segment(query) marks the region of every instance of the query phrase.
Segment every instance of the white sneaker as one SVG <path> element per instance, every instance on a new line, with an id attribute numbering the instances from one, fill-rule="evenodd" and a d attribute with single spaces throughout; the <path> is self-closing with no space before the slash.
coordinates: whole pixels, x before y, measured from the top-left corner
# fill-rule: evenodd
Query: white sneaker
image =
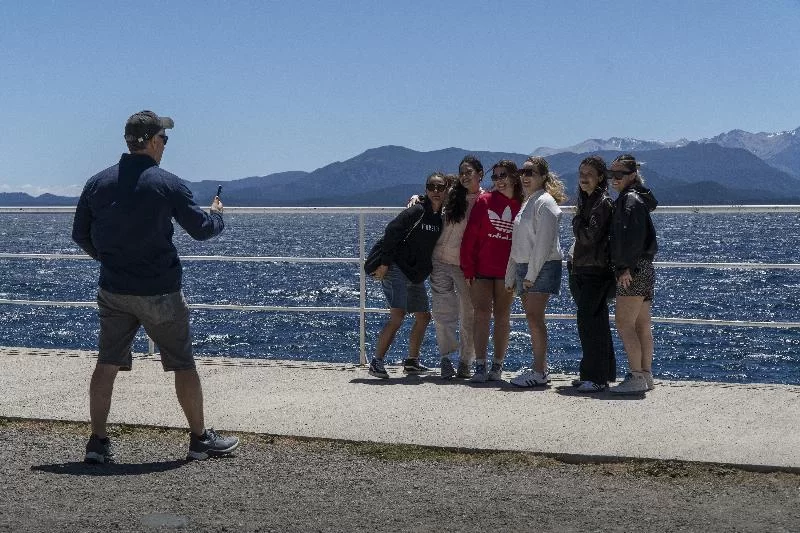
<path id="1" fill-rule="evenodd" d="M 550 376 L 545 372 L 538 372 L 530 370 L 520 374 L 517 376 L 511 379 L 510 383 L 518 387 L 531 387 L 544 386 L 550 383 Z"/>
<path id="2" fill-rule="evenodd" d="M 648 390 L 647 381 L 642 372 L 635 372 L 627 374 L 621 383 L 610 389 L 611 394 L 642 394 Z"/>
<path id="3" fill-rule="evenodd" d="M 607 384 L 603 383 L 598 383 L 590 381 L 583 381 L 575 390 L 582 393 L 590 393 L 601 392 L 607 389 Z"/>

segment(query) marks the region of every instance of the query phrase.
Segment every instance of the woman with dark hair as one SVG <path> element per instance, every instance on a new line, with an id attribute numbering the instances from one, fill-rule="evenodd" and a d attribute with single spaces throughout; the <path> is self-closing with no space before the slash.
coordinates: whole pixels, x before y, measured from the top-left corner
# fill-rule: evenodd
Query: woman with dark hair
<path id="1" fill-rule="evenodd" d="M 369 366 L 369 374 L 387 380 L 389 376 L 385 368 L 384 359 L 407 313 L 414 313 L 415 320 L 410 333 L 408 355 L 403 364 L 405 373 L 415 374 L 429 371 L 419 363 L 420 348 L 431 316 L 424 281 L 432 271 L 432 252 L 442 230 L 441 206 L 448 187 L 447 178 L 440 173 L 433 173 L 426 180 L 426 195 L 422 201 L 404 210 L 386 226 L 381 248 L 381 264 L 372 274 L 381 284 L 390 309 L 390 314 L 379 335 L 374 355 Z"/>
<path id="2" fill-rule="evenodd" d="M 461 268 L 470 291 L 474 312 L 475 373 L 472 377 L 472 382 L 483 382 L 502 379 L 502 366 L 507 348 L 510 330 L 510 314 L 513 295 L 505 290 L 505 275 L 511 248 L 511 238 L 514 218 L 519 211 L 522 199 L 522 191 L 515 162 L 508 160 L 501 160 L 492 167 L 492 179 L 494 186 L 492 190 L 479 196 L 470 214 L 461 244 L 460 257 Z M 487 353 L 491 318 L 495 318 L 493 335 L 494 357 L 491 368 L 487 368 Z"/>
<path id="3" fill-rule="evenodd" d="M 520 210 L 514 219 L 512 242 L 505 278 L 505 289 L 512 294 L 515 288 L 522 301 L 530 333 L 533 361 L 531 369 L 521 373 L 511 380 L 512 384 L 521 387 L 545 386 L 550 382 L 547 366 L 548 335 L 545 320 L 545 308 L 552 294 L 559 295 L 562 276 L 562 253 L 559 240 L 559 230 L 562 211 L 557 204 L 566 201 L 564 186 L 555 173 L 550 171 L 547 161 L 541 157 L 528 157 L 520 170 L 520 178 L 525 198 Z"/>
<path id="4" fill-rule="evenodd" d="M 650 213 L 657 207 L 657 201 L 649 189 L 645 188 L 643 180 L 638 170 L 639 165 L 632 155 L 625 154 L 615 158 L 610 167 L 609 174 L 612 180 L 612 187 L 620 193 L 615 203 L 610 232 L 610 251 L 617 282 L 615 316 L 616 326 L 628 358 L 629 370 L 622 382 L 610 390 L 616 394 L 640 394 L 653 388 L 652 370 L 653 346 L 651 307 L 654 295 L 655 275 L 653 260 L 658 248 L 655 230 Z"/>
<path id="5" fill-rule="evenodd" d="M 470 213 L 481 190 L 480 183 L 484 175 L 482 163 L 474 155 L 466 155 L 459 165 L 459 173 L 449 192 L 442 211 L 444 224 L 441 235 L 433 251 L 433 268 L 430 277 L 432 311 L 440 360 L 441 378 L 470 377 L 470 366 L 475 356 L 473 337 L 473 309 L 469 291 L 460 264 L 460 250 L 463 236 Z M 454 366 L 449 355 L 459 351 L 458 371 Z"/>
<path id="6" fill-rule="evenodd" d="M 575 240 L 569 269 L 570 289 L 577 308 L 577 327 L 582 349 L 579 379 L 573 382 L 579 392 L 602 392 L 616 379 L 616 362 L 609 320 L 608 297 L 614 294 L 616 284 L 609 254 L 609 234 L 614 205 L 608 192 L 606 164 L 601 157 L 594 155 L 585 158 L 579 165 L 579 183 L 575 214 L 572 220 L 572 227 Z"/>

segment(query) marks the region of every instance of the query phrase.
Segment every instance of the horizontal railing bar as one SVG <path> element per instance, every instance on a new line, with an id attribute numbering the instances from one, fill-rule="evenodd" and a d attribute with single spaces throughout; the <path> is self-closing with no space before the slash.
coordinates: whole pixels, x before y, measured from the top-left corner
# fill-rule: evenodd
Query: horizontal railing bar
<path id="1" fill-rule="evenodd" d="M 75 254 L 47 253 L 0 253 L 0 259 L 42 259 L 53 260 L 57 259 L 74 260 L 89 260 L 93 259 L 89 255 Z"/>
<path id="2" fill-rule="evenodd" d="M 337 257 L 278 257 L 256 256 L 181 256 L 181 260 L 192 261 L 211 261 L 234 262 L 262 262 L 315 263 L 360 263 L 360 259 L 356 257 L 355 258 Z"/>
<path id="3" fill-rule="evenodd" d="M 357 313 L 360 311 L 360 307 L 341 307 L 281 306 L 251 305 L 229 304 L 188 304 L 189 309 L 218 310 L 253 311 L 307 312 Z M 97 303 L 92 301 L 60 301 L 38 300 L 0 299 L 0 305 L 6 304 L 11 305 L 25 305 L 49 307 L 72 307 L 97 308 Z M 365 312 L 378 313 L 387 313 L 388 315 L 389 310 L 384 308 L 365 308 Z"/>
<path id="4" fill-rule="evenodd" d="M 360 307 L 323 307 L 301 306 L 274 306 L 252 305 L 224 304 L 188 304 L 189 309 L 218 310 L 255 311 L 303 312 L 320 312 L 343 313 L 360 313 Z M 366 308 L 365 312 L 388 312 L 388 310 Z"/>
<path id="5" fill-rule="evenodd" d="M 299 306 L 295 307 L 227 304 L 188 304 L 189 309 L 246 311 L 299 312 L 360 313 L 360 307 L 321 307 Z M 652 323 L 693 325 L 724 326 L 769 328 L 785 329 L 800 328 L 800 322 L 777 322 L 682 318 L 664 317 L 652 317 Z M 71 302 L 65 301 L 26 300 L 0 299 L 0 304 L 65 307 L 97 307 L 96 302 L 86 301 Z M 553 320 L 576 320 L 576 314 L 545 314 L 546 318 Z M 365 313 L 387 314 L 390 310 L 383 308 L 364 308 Z M 510 318 L 518 319 L 525 318 L 525 314 L 513 313 Z M 614 320 L 613 314 L 609 319 Z"/>
<path id="6" fill-rule="evenodd" d="M 746 327 L 769 328 L 787 329 L 800 328 L 800 322 L 777 322 L 755 321 L 722 320 L 706 319 L 676 318 L 668 317 L 652 317 L 653 323 L 693 325 L 724 326 Z"/>
<path id="7" fill-rule="evenodd" d="M 43 306 L 50 307 L 97 307 L 97 303 L 92 301 L 59 301 L 37 300 L 0 299 L 0 304 L 17 305 Z"/>
<path id="8" fill-rule="evenodd" d="M 716 319 L 702 319 L 667 317 L 654 317 L 652 319 L 652 323 L 693 325 L 722 326 L 756 327 L 763 328 L 774 328 L 783 329 L 800 328 L 800 322 L 779 322 L 757 321 L 722 320 Z M 545 316 L 552 320 L 575 320 L 577 315 L 571 314 L 546 314 Z M 525 318 L 525 314 L 510 314 L 513 319 Z M 613 313 L 610 317 L 611 322 L 615 321 Z"/>
<path id="9" fill-rule="evenodd" d="M 734 214 L 757 213 L 800 213 L 800 205 L 705 205 L 701 206 L 660 206 L 652 213 L 657 214 Z"/>
<path id="10" fill-rule="evenodd" d="M 181 256 L 181 261 L 206 261 L 229 262 L 272 262 L 305 263 L 360 263 L 360 258 L 330 257 L 280 257 L 258 256 Z M 76 254 L 42 253 L 0 253 L 0 259 L 41 259 L 54 260 L 58 259 L 77 260 L 87 260 L 92 258 L 87 255 Z"/>
<path id="11" fill-rule="evenodd" d="M 225 207 L 225 213 L 230 214 L 337 214 L 341 215 L 376 214 L 393 214 L 401 211 L 403 207 L 299 207 Z M 718 214 L 729 213 L 733 214 L 752 213 L 800 213 L 800 205 L 774 205 L 761 204 L 757 205 L 713 205 L 691 206 L 659 206 L 654 214 Z M 62 213 L 66 214 L 75 212 L 75 206 L 0 206 L 0 214 L 13 214 L 28 213 L 33 214 Z M 562 210 L 567 213 L 574 213 L 574 206 L 561 206 Z"/>
<path id="12" fill-rule="evenodd" d="M 360 258 L 336 257 L 288 257 L 282 256 L 278 257 L 262 256 L 180 256 L 183 261 L 251 262 L 275 262 L 298 263 L 350 263 L 357 264 L 361 262 Z M 719 269 L 764 270 L 800 270 L 800 263 L 702 263 L 662 262 L 655 262 L 654 266 L 669 268 L 696 268 Z M 0 259 L 40 259 L 53 260 L 57 259 L 78 260 L 86 260 L 91 259 L 88 255 L 49 253 L 0 253 Z"/>
<path id="13" fill-rule="evenodd" d="M 791 270 L 800 270 L 800 264 L 796 263 L 728 263 L 693 263 L 671 262 L 654 262 L 654 266 L 668 268 L 695 268 L 718 269 L 762 270 L 778 270 L 782 269 Z"/>

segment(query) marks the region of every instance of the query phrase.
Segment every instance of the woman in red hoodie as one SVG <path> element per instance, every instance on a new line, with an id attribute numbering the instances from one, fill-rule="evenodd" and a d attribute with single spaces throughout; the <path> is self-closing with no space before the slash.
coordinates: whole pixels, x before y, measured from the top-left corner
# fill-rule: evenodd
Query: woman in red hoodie
<path id="1" fill-rule="evenodd" d="M 510 329 L 510 315 L 513 296 L 505 290 L 504 282 L 511 246 L 513 221 L 520 208 L 523 194 L 516 163 L 509 160 L 501 160 L 493 166 L 491 178 L 494 185 L 492 190 L 479 196 L 470 214 L 462 241 L 460 257 L 462 271 L 469 287 L 474 310 L 474 325 L 475 373 L 472 377 L 472 382 L 485 382 L 489 380 L 501 380 L 502 366 L 508 344 Z M 494 358 L 491 368 L 487 368 L 487 354 L 490 324 L 493 316 L 494 320 L 493 342 L 494 348 Z"/>

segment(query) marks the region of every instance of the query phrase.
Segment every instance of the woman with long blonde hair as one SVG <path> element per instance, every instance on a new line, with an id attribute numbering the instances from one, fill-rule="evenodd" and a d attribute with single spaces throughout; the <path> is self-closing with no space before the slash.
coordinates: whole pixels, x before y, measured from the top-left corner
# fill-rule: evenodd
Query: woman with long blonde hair
<path id="1" fill-rule="evenodd" d="M 551 295 L 559 295 L 562 275 L 562 253 L 559 240 L 559 229 L 562 212 L 558 205 L 567 199 L 563 182 L 549 168 L 547 161 L 541 157 L 528 157 L 520 170 L 520 177 L 525 197 L 524 203 L 514 220 L 511 251 L 505 278 L 506 289 L 510 294 L 515 290 L 521 298 L 530 333 L 533 359 L 532 368 L 511 379 L 512 384 L 521 387 L 546 386 L 550 381 L 547 366 L 548 335 L 545 320 L 545 309 Z"/>

